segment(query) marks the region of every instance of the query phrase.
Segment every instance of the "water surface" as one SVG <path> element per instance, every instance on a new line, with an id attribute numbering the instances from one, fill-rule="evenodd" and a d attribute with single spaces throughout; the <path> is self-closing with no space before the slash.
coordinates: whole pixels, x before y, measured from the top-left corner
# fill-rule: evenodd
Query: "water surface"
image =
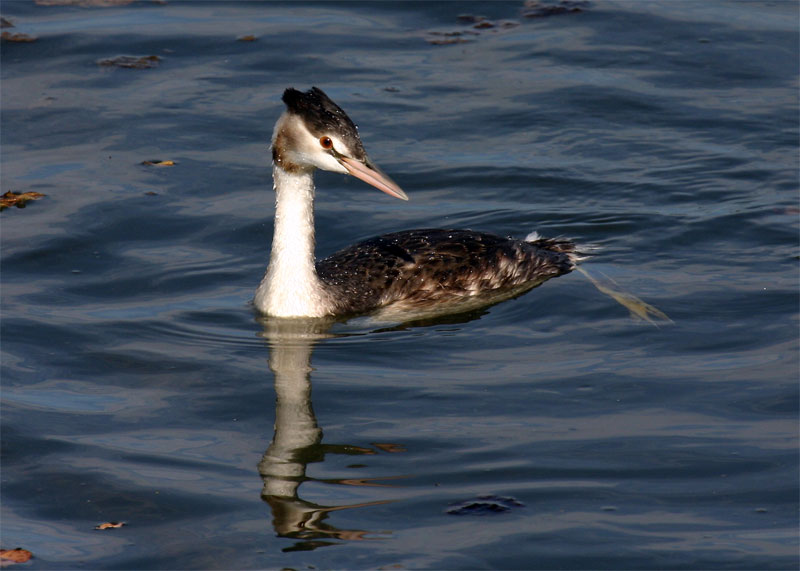
<path id="1" fill-rule="evenodd" d="M 797 567 L 798 8 L 795 2 L 576 2 L 581 11 L 538 17 L 514 2 L 300 4 L 141 2 L 102 8 L 5 1 L 1 15 L 38 41 L 2 45 L 2 190 L 42 192 L 46 197 L 2 216 L 2 542 L 34 552 L 33 568 L 174 569 L 336 568 L 505 569 L 793 569 Z M 268 145 L 283 89 L 321 87 L 355 119 L 370 154 L 412 197 L 409 203 L 393 200 L 358 181 L 327 173 L 318 175 L 317 246 L 321 255 L 379 233 L 419 227 L 464 227 L 508 235 L 565 235 L 602 248 L 585 266 L 668 313 L 675 325 L 656 327 L 638 322 L 577 272 L 551 281 L 521 297 L 471 314 L 406 325 L 284 323 L 258 318 L 249 302 L 267 263 L 273 203 Z M 96 63 L 120 55 L 161 57 L 152 69 L 120 69 Z M 121 529 L 93 530 L 106 521 L 125 521 Z M 175 160 L 173 167 L 143 166 L 146 160 Z"/>

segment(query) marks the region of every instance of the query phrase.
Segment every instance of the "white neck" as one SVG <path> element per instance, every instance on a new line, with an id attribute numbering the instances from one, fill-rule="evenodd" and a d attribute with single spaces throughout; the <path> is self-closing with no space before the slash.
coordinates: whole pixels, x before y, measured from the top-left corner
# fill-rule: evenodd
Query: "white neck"
<path id="1" fill-rule="evenodd" d="M 274 224 L 274 232 L 270 262 L 265 275 L 256 292 L 254 303 L 259 311 L 276 317 L 319 317 L 329 314 L 331 305 L 316 272 L 314 252 L 315 245 L 313 208 L 314 194 L 313 169 L 290 173 L 277 165 L 273 165 L 273 176 L 276 195 L 276 208 Z"/>

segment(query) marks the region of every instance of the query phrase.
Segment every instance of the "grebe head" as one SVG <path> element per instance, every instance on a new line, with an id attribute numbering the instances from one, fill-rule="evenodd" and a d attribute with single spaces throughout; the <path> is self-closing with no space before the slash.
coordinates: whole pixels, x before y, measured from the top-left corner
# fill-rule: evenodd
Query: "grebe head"
<path id="1" fill-rule="evenodd" d="M 305 93 L 289 87 L 284 93 L 283 99 L 287 109 L 276 124 L 272 141 L 273 162 L 279 167 L 290 173 L 319 169 L 352 175 L 396 198 L 409 200 L 401 188 L 375 166 L 368 157 L 358 134 L 357 127 L 341 108 L 337 105 L 320 89 L 314 87 Z"/>

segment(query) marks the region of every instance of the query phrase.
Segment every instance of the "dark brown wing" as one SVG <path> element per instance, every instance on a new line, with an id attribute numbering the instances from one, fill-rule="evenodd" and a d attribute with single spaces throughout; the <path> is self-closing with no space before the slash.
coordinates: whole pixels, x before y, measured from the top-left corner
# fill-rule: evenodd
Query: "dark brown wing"
<path id="1" fill-rule="evenodd" d="M 317 262 L 317 273 L 340 302 L 339 310 L 344 313 L 362 313 L 397 302 L 420 306 L 456 302 L 462 299 L 520 287 L 527 284 L 533 287 L 548 279 L 571 271 L 575 266 L 575 247 L 572 241 L 540 239 L 527 242 L 484 233 L 462 230 L 421 229 L 382 235 L 347 248 Z"/>

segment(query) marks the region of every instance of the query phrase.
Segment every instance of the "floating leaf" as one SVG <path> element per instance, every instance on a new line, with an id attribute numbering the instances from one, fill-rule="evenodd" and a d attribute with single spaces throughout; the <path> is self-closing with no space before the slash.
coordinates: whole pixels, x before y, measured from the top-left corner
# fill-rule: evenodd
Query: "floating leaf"
<path id="1" fill-rule="evenodd" d="M 249 34 L 248 35 L 244 35 L 237 37 L 237 41 L 245 42 L 249 42 L 256 41 L 257 37 L 255 35 Z"/>
<path id="2" fill-rule="evenodd" d="M 37 37 L 22 33 L 12 33 L 7 31 L 3 31 L 0 37 L 4 41 L 12 42 L 25 43 L 35 42 L 37 39 Z"/>
<path id="3" fill-rule="evenodd" d="M 162 59 L 158 56 L 154 55 L 137 57 L 138 56 L 128 56 L 122 55 L 112 58 L 102 59 L 97 61 L 97 65 L 108 67 L 116 67 L 130 69 L 147 69 L 157 67 Z"/>
<path id="4" fill-rule="evenodd" d="M 158 166 L 162 167 L 167 166 L 174 166 L 176 163 L 172 160 L 144 160 L 141 164 L 145 166 Z"/>
<path id="5" fill-rule="evenodd" d="M 0 549 L 0 566 L 5 566 L 20 563 L 28 562 L 33 556 L 31 552 L 27 550 L 19 548 L 13 549 Z"/>
<path id="6" fill-rule="evenodd" d="M 17 193 L 12 191 L 8 191 L 0 197 L 0 210 L 13 206 L 17 206 L 19 208 L 24 208 L 26 203 L 32 200 L 36 200 L 47 195 L 36 192 Z"/>
<path id="7" fill-rule="evenodd" d="M 120 528 L 126 524 L 123 522 L 106 522 L 95 526 L 95 530 L 102 530 Z"/>
<path id="8" fill-rule="evenodd" d="M 14 27 L 14 24 L 10 21 L 5 18 L 0 17 L 0 28 L 5 28 Z"/>

